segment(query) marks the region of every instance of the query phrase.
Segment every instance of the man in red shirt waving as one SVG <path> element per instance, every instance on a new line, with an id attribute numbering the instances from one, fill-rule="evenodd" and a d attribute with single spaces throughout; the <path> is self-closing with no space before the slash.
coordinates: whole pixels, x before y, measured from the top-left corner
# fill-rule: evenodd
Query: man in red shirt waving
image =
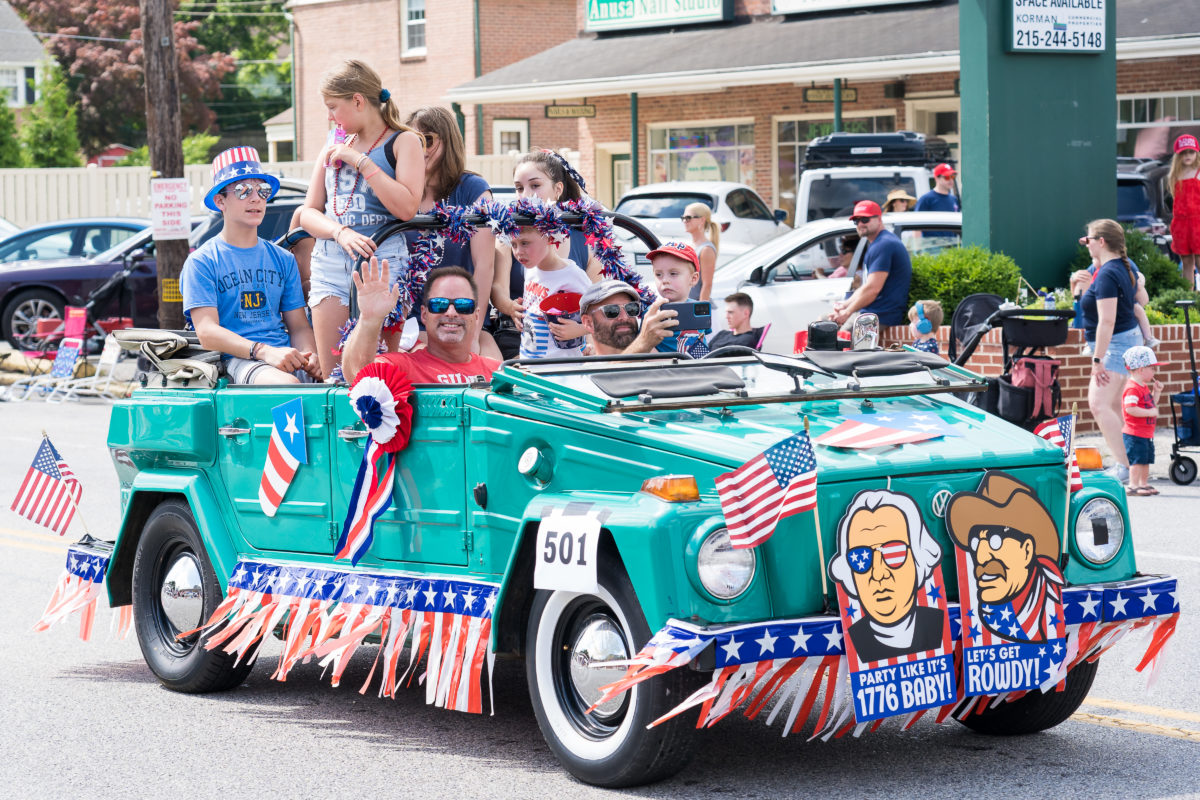
<path id="1" fill-rule="evenodd" d="M 399 297 L 399 286 L 391 286 L 386 260 L 382 265 L 373 256 L 360 273 L 353 274 L 359 305 L 359 319 L 344 348 L 342 366 L 347 382 L 351 383 L 363 367 L 375 360 L 392 364 L 405 373 L 413 384 L 463 384 L 489 380 L 500 362 L 473 353 L 471 347 L 482 323 L 483 312 L 478 303 L 478 290 L 472 275 L 460 267 L 442 267 L 431 271 L 427 277 L 420 315 L 428 336 L 427 348 L 409 353 L 387 353 L 376 356 L 378 343 L 386 316 L 395 307 Z"/>

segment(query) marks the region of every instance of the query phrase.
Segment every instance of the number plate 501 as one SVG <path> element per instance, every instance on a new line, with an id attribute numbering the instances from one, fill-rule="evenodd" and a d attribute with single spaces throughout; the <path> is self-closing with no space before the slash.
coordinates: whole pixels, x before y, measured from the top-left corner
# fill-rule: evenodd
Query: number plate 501
<path id="1" fill-rule="evenodd" d="M 544 518 L 540 523 L 537 536 L 534 583 L 536 589 L 561 590 L 585 593 L 593 593 L 597 590 L 596 563 L 600 526 L 599 520 L 593 517 L 560 515 Z"/>

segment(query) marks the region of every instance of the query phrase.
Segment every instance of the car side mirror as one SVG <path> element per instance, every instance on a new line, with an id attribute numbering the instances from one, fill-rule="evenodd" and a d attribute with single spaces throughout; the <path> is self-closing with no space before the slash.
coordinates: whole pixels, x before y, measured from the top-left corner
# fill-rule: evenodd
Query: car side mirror
<path id="1" fill-rule="evenodd" d="M 749 282 L 756 285 L 763 285 L 764 281 L 764 268 L 761 266 L 754 268 L 749 277 Z"/>
<path id="2" fill-rule="evenodd" d="M 773 213 L 774 218 L 777 223 L 785 223 L 787 218 L 787 211 L 783 209 L 775 209 Z"/>

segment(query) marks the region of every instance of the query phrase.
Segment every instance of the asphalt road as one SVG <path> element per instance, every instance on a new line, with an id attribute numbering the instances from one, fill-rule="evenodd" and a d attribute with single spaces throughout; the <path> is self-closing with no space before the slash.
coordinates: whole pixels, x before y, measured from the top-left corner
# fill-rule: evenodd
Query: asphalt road
<path id="1" fill-rule="evenodd" d="M 1200 796 L 1200 637 L 1194 609 L 1200 608 L 1200 548 L 1196 547 L 1200 483 L 1184 488 L 1158 480 L 1162 496 L 1132 499 L 1133 527 L 1141 570 L 1177 574 L 1183 618 L 1154 687 L 1132 669 L 1145 646 L 1141 633 L 1126 639 L 1104 658 L 1088 701 L 1076 717 L 1047 733 L 1012 740 L 979 736 L 958 725 L 921 721 L 908 733 L 892 723 L 863 738 L 811 743 L 734 715 L 701 735 L 694 763 L 673 780 L 631 791 L 604 791 L 577 783 L 559 768 L 537 730 L 521 664 L 499 662 L 495 678 L 496 715 L 479 717 L 426 707 L 420 690 L 408 689 L 392 701 L 356 692 L 371 666 L 371 653 L 359 653 L 337 690 L 322 681 L 316 664 L 297 666 L 285 684 L 268 679 L 278 644 L 272 643 L 242 688 L 222 694 L 189 697 L 162 689 L 144 665 L 135 638 L 116 642 L 107 630 L 114 613 L 101 607 L 91 643 L 80 642 L 71 623 L 40 634 L 31 631 L 62 568 L 65 543 L 6 509 L 36 449 L 41 429 L 46 429 L 84 485 L 84 518 L 93 534 L 110 537 L 119 519 L 117 484 L 104 444 L 109 409 L 101 404 L 60 406 L 0 403 L 0 589 L 5 603 L 0 619 L 0 790 L 6 798 L 210 797 L 391 796 L 422 798 L 643 797 L 1047 797 L 1126 798 Z"/>

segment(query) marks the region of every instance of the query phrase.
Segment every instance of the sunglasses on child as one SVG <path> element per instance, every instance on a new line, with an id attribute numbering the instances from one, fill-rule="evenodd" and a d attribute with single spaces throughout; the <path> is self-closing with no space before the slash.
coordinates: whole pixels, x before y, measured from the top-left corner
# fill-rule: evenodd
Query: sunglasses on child
<path id="1" fill-rule="evenodd" d="M 896 569 L 904 565 L 908 558 L 909 545 L 903 541 L 895 540 L 876 546 L 862 546 L 851 548 L 847 551 L 847 559 L 851 568 L 855 573 L 864 574 L 871 571 L 876 552 L 882 557 L 884 565 L 891 569 Z"/>
<path id="2" fill-rule="evenodd" d="M 471 298 L 456 298 L 452 299 L 444 297 L 434 297 L 426 300 L 425 305 L 428 310 L 434 314 L 441 314 L 447 312 L 450 306 L 453 305 L 457 313 L 464 315 L 470 314 L 474 312 L 476 308 L 476 301 Z"/>
<path id="3" fill-rule="evenodd" d="M 231 191 L 238 200 L 245 200 L 255 191 L 264 200 L 269 200 L 273 193 L 272 187 L 266 183 L 254 185 L 250 184 L 238 183 L 231 187 L 227 187 L 225 191 Z"/>
<path id="4" fill-rule="evenodd" d="M 597 308 L 607 319 L 615 319 L 619 317 L 623 309 L 629 317 L 634 318 L 638 317 L 641 311 L 641 304 L 638 302 L 631 302 L 624 304 L 609 304 L 601 306 Z"/>

